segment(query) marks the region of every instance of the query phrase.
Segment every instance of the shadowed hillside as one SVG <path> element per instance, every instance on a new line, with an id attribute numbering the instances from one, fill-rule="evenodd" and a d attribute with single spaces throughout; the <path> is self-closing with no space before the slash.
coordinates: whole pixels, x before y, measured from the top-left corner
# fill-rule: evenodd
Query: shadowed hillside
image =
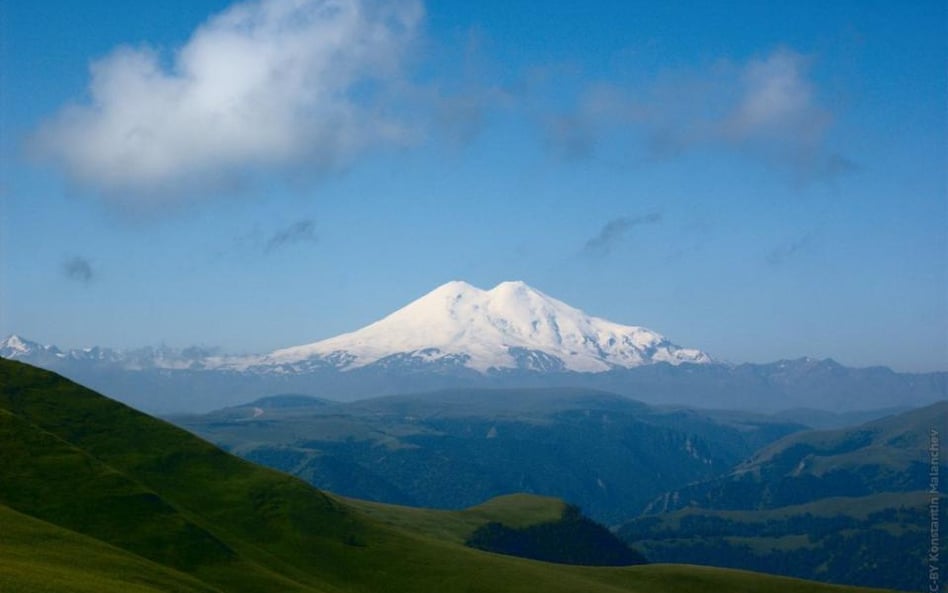
<path id="1" fill-rule="evenodd" d="M 764 571 L 832 582 L 921 590 L 928 586 L 928 551 L 930 547 L 931 517 L 930 431 L 944 432 L 948 425 L 948 401 L 845 429 L 795 433 L 767 446 L 725 476 L 668 493 L 652 502 L 650 514 L 631 521 L 618 531 L 656 561 L 696 563 Z M 948 467 L 942 457 L 939 471 L 941 475 L 948 473 Z M 942 539 L 942 555 L 948 552 Z"/>

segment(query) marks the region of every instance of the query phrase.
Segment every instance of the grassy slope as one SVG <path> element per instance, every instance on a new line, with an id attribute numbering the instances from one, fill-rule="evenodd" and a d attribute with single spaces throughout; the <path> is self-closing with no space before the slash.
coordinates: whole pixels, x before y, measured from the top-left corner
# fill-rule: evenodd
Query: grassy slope
<path id="1" fill-rule="evenodd" d="M 491 521 L 499 522 L 510 527 L 523 527 L 539 523 L 555 521 L 559 519 L 566 505 L 560 499 L 521 494 L 515 494 L 495 498 L 477 506 L 461 511 L 451 511 L 406 507 L 346 498 L 342 500 L 365 515 L 385 525 L 412 533 L 425 535 L 441 540 L 461 544 L 479 527 Z"/>
<path id="2" fill-rule="evenodd" d="M 160 593 L 171 591 L 186 593 L 212 593 L 220 591 L 192 577 L 118 548 L 17 512 L 0 504 L 0 581 L 0 589 L 7 593 L 40 593 L 66 591 L 81 593 L 119 592 L 126 593 Z"/>
<path id="3" fill-rule="evenodd" d="M 624 592 L 651 591 L 856 591 L 747 573 L 685 566 L 655 566 L 609 569 L 557 566 L 470 550 L 456 543 L 459 525 L 438 534 L 436 520 L 418 521 L 422 529 L 411 529 L 424 512 L 373 509 L 331 498 L 294 478 L 244 462 L 166 423 L 148 417 L 47 372 L 0 359 L 0 503 L 20 512 L 5 511 L 4 533 L 21 534 L 1 538 L 0 589 L 18 591 L 135 591 L 126 581 L 137 578 L 143 590 L 203 590 L 192 578 L 222 591 L 387 591 L 545 591 Z M 508 516 L 523 509 L 523 501 L 499 501 L 461 516 L 465 526 L 473 517 Z M 59 587 L 72 569 L 82 572 L 75 584 Z M 537 506 L 536 516 L 544 517 L 554 506 L 548 502 Z"/>
<path id="4" fill-rule="evenodd" d="M 937 428 L 948 425 L 948 402 L 940 402 L 932 405 L 876 420 L 856 427 L 823 431 L 807 431 L 787 436 L 766 447 L 740 467 L 737 471 L 760 473 L 762 469 L 792 455 L 792 451 L 803 452 L 804 470 L 818 477 L 839 468 L 874 465 L 902 472 L 913 463 L 927 463 L 929 428 Z"/>

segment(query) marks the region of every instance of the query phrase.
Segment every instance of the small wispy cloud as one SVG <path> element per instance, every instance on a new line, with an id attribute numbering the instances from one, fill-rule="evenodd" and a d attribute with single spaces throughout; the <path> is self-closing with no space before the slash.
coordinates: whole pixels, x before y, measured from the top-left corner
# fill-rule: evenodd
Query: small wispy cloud
<path id="1" fill-rule="evenodd" d="M 815 103 L 813 84 L 806 75 L 808 59 L 797 53 L 782 48 L 765 58 L 752 60 L 741 68 L 739 79 L 741 92 L 738 103 L 724 123 L 723 132 L 737 138 L 742 138 L 772 134 L 783 137 L 791 130 L 800 141 L 813 142 L 820 136 L 828 121 L 829 114 Z"/>
<path id="2" fill-rule="evenodd" d="M 264 248 L 264 253 L 270 253 L 285 246 L 298 243 L 315 243 L 318 241 L 315 231 L 315 222 L 310 219 L 298 221 L 286 227 L 275 232 L 267 241 Z"/>
<path id="3" fill-rule="evenodd" d="M 407 141 L 413 132 L 390 111 L 386 93 L 403 80 L 403 66 L 425 10 L 419 0 L 253 0 L 239 3 L 214 16 L 194 32 L 187 43 L 173 52 L 171 60 L 148 47 L 122 47 L 92 64 L 87 102 L 66 106 L 37 130 L 31 142 L 36 154 L 59 165 L 75 179 L 118 199 L 141 202 L 144 195 L 162 201 L 186 188 L 224 185 L 246 172 L 291 169 L 297 174 L 315 175 L 344 165 L 368 148 Z"/>
<path id="4" fill-rule="evenodd" d="M 627 236 L 632 229 L 638 226 L 661 223 L 663 216 L 658 212 L 655 212 L 636 217 L 618 217 L 607 222 L 596 235 L 587 241 L 582 250 L 583 255 L 601 257 L 609 254 L 618 243 Z"/>
<path id="5" fill-rule="evenodd" d="M 415 96 L 411 102 L 417 107 L 430 111 L 427 124 L 440 136 L 456 147 L 462 147 L 470 144 L 486 129 L 492 111 L 511 107 L 515 102 L 514 95 L 499 84 L 485 57 L 483 33 L 479 28 L 475 27 L 467 31 L 462 38 L 455 40 L 458 46 L 463 48 L 463 54 L 454 58 L 451 75 L 430 82 L 428 87 L 414 86 Z"/>
<path id="6" fill-rule="evenodd" d="M 63 262 L 61 269 L 67 279 L 83 284 L 87 284 L 93 281 L 95 273 L 89 260 L 80 256 L 74 256 Z"/>
<path id="7" fill-rule="evenodd" d="M 765 259 L 768 264 L 775 267 L 780 266 L 787 262 L 792 257 L 810 247 L 814 241 L 815 233 L 811 231 L 797 238 L 779 245 L 772 249 L 767 255 Z"/>
<path id="8" fill-rule="evenodd" d="M 544 114 L 538 120 L 547 148 L 560 157 L 570 161 L 579 161 L 594 157 L 603 137 L 612 131 L 626 128 L 631 125 L 639 125 L 643 121 L 639 106 L 632 101 L 624 90 L 614 85 L 603 83 L 588 85 L 580 94 L 573 110 Z M 568 76 L 577 74 L 568 69 L 564 74 Z"/>
<path id="9" fill-rule="evenodd" d="M 510 96 L 498 88 L 472 84 L 462 90 L 450 93 L 445 90 L 422 99 L 432 108 L 432 127 L 442 136 L 456 146 L 464 146 L 473 142 L 485 129 L 491 111 L 511 104 Z"/>
<path id="10" fill-rule="evenodd" d="M 544 134 L 547 144 L 558 156 L 570 161 L 583 160 L 593 156 L 598 143 L 599 134 L 593 121 L 589 118 L 575 114 L 569 115 L 557 115 L 545 118 L 543 122 Z"/>

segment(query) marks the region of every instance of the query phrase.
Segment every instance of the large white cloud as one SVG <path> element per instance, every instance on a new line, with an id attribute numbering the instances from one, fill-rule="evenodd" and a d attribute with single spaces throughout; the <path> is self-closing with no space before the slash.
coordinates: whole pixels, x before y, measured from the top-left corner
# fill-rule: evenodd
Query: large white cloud
<path id="1" fill-rule="evenodd" d="M 377 2 L 369 0 L 258 0 L 235 5 L 208 20 L 168 59 L 147 48 L 121 48 L 92 64 L 88 102 L 67 106 L 40 127 L 32 141 L 39 155 L 55 160 L 75 178 L 111 195 L 167 194 L 221 182 L 250 170 L 275 168 L 333 169 L 371 146 L 404 141 L 411 131 L 383 108 L 385 91 L 400 81 L 404 61 L 424 13 L 417 0 Z"/>

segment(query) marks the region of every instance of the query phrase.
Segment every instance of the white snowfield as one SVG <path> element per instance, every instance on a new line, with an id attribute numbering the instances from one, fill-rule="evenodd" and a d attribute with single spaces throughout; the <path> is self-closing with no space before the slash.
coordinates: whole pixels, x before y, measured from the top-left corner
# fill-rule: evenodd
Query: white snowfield
<path id="1" fill-rule="evenodd" d="M 676 365 L 683 363 L 710 363 L 713 359 L 699 350 L 679 348 L 661 335 L 642 327 L 622 325 L 589 315 L 518 281 L 502 282 L 492 289 L 484 291 L 461 280 L 445 284 L 384 318 L 359 330 L 310 344 L 278 350 L 259 358 L 254 366 L 281 365 L 334 355 L 340 362 L 340 368 L 353 369 L 368 365 L 393 354 L 407 354 L 425 361 L 461 357 L 466 367 L 482 372 L 492 369 L 530 368 L 532 358 L 525 351 L 541 352 L 562 361 L 562 369 L 580 372 L 604 372 L 616 367 L 633 367 L 660 362 Z"/>

